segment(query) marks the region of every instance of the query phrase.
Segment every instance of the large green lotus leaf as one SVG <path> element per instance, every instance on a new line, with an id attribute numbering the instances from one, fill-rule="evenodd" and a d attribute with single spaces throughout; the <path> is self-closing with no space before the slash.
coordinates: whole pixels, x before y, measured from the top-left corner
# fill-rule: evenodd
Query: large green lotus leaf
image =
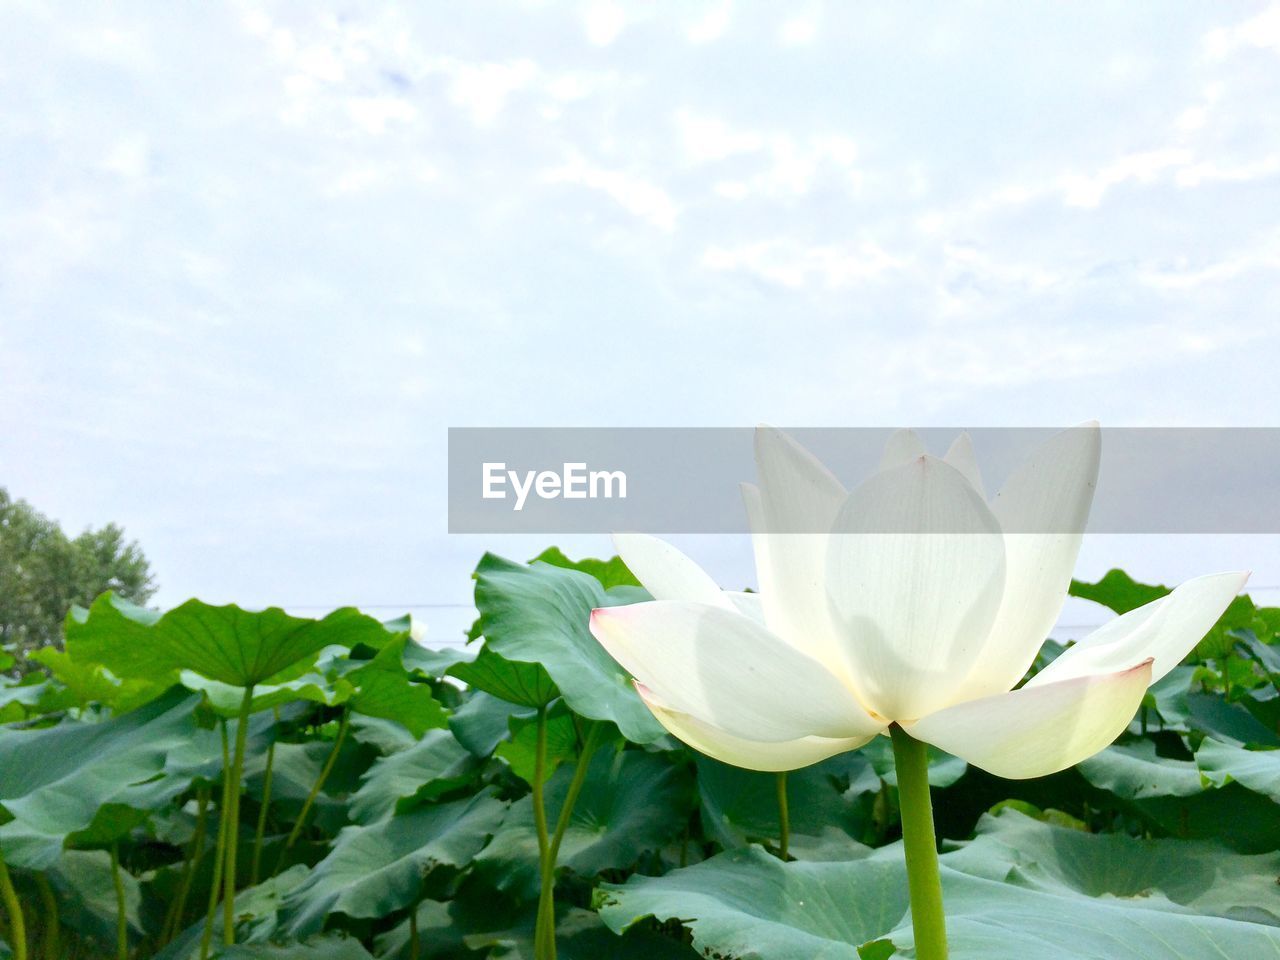
<path id="1" fill-rule="evenodd" d="M 571 559 L 557 547 L 551 546 L 529 562 L 534 563 L 540 562 L 585 573 L 597 579 L 606 590 L 621 586 L 630 587 L 641 587 L 640 583 L 618 555 L 606 560 L 587 558 L 575 561 Z"/>
<path id="2" fill-rule="evenodd" d="M 561 763 L 571 761 L 579 754 L 580 739 L 575 717 L 562 700 L 550 709 L 547 717 L 543 777 L 544 781 L 552 775 Z M 511 716 L 508 720 L 511 738 L 497 746 L 495 755 L 508 763 L 514 773 L 531 785 L 535 778 L 536 765 L 537 727 L 536 717 Z"/>
<path id="3" fill-rule="evenodd" d="M 1165 898 L 1196 913 L 1280 925 L 1280 891 L 1275 888 L 1280 869 L 1280 853 L 1241 856 L 1213 842 L 1140 839 L 1121 834 L 1091 834 L 1080 830 L 1051 826 L 1010 810 L 997 817 L 987 816 L 979 823 L 977 836 L 944 857 L 950 867 L 972 875 L 999 880 L 1014 879 L 1046 890 L 1059 889 L 1096 897 Z"/>
<path id="4" fill-rule="evenodd" d="M 439 679 L 445 677 L 450 668 L 458 664 L 471 662 L 477 655 L 480 649 L 479 645 L 461 646 L 448 646 L 439 649 L 429 648 L 416 643 L 411 643 L 405 646 L 402 661 L 406 669 L 432 679 Z"/>
<path id="5" fill-rule="evenodd" d="M 223 948 L 212 954 L 213 960 L 374 960 L 358 940 L 339 934 L 333 934 L 298 943 L 284 945 L 264 944 L 239 945 L 228 948 Z"/>
<path id="6" fill-rule="evenodd" d="M 332 683 L 316 672 L 309 672 L 299 677 L 277 684 L 263 684 L 255 686 L 250 710 L 255 713 L 299 701 L 305 701 L 332 706 L 345 702 L 351 697 L 354 691 L 351 685 L 344 680 Z M 187 689 L 204 694 L 209 708 L 217 715 L 224 718 L 233 718 L 239 715 L 246 688 L 222 683 L 190 670 L 184 670 L 179 672 L 179 680 Z"/>
<path id="7" fill-rule="evenodd" d="M 1153 686 L 1147 695 L 1153 699 L 1158 717 L 1148 717 L 1148 730 L 1162 729 L 1183 733 L 1191 731 L 1208 734 L 1220 740 L 1249 745 L 1280 746 L 1280 734 L 1260 721 L 1242 702 L 1227 702 L 1222 693 L 1209 693 L 1199 690 L 1196 678 L 1199 668 L 1182 664 Z M 1135 720 L 1130 730 L 1141 734 L 1140 721 Z"/>
<path id="8" fill-rule="evenodd" d="M 849 859 L 865 855 L 868 850 L 853 838 L 861 834 L 860 821 L 867 805 L 859 803 L 858 794 L 879 789 L 880 781 L 868 760 L 858 754 L 837 757 L 787 774 L 787 788 L 791 854 L 802 859 Z M 704 834 L 726 848 L 737 848 L 753 842 L 776 843 L 780 832 L 776 774 L 748 771 L 699 755 L 696 760 L 698 793 Z"/>
<path id="9" fill-rule="evenodd" d="M 449 669 L 449 674 L 465 683 L 473 689 L 482 691 L 512 703 L 536 708 L 548 704 L 560 695 L 553 681 L 541 664 L 508 660 L 496 653 L 486 643 L 473 661 L 456 664 Z"/>
<path id="10" fill-rule="evenodd" d="M 557 865 L 587 877 L 608 869 L 624 869 L 633 866 L 643 853 L 660 847 L 684 828 L 689 815 L 689 784 L 682 770 L 664 756 L 632 750 L 620 751 L 604 748 L 593 757 L 565 833 Z M 538 892 L 538 846 L 531 795 L 513 804 L 499 831 L 476 859 L 476 866 L 495 887 L 522 898 L 532 899 Z M 545 795 L 547 818 L 552 828 L 557 821 L 575 770 L 573 765 L 562 766 L 546 784 Z"/>
<path id="11" fill-rule="evenodd" d="M 191 744 L 205 741 L 195 725 L 194 710 L 199 698 L 177 688 L 135 711 L 100 723 L 65 722 L 55 727 L 36 730 L 0 730 L 0 804 L 12 819 L 0 828 L 0 844 L 11 864 L 40 869 L 54 863 L 67 836 L 90 827 L 103 806 L 146 811 L 166 803 L 189 786 L 190 777 L 168 775 L 171 752 L 190 760 Z"/>
<path id="12" fill-rule="evenodd" d="M 361 642 L 379 648 L 387 641 L 387 630 L 380 622 L 350 607 L 337 610 L 320 620 L 293 617 L 278 608 L 251 612 L 234 605 L 212 606 L 193 599 L 163 614 L 143 609 L 106 592 L 87 610 L 74 607 L 65 625 L 67 651 L 74 660 L 103 665 L 119 678 L 171 682 L 184 668 L 230 686 L 282 682 L 305 672 L 318 653 L 327 646 L 351 647 Z"/>
<path id="13" fill-rule="evenodd" d="M 418 742 L 419 738 L 413 736 L 403 725 L 391 720 L 354 713 L 349 720 L 351 736 L 358 741 L 369 745 L 385 756 L 409 748 Z"/>
<path id="14" fill-rule="evenodd" d="M 296 864 L 255 886 L 241 890 L 235 895 L 234 912 L 237 943 L 246 947 L 265 947 L 277 936 L 278 916 L 285 898 L 305 881 L 309 873 L 307 866 Z M 202 912 L 200 917 L 180 933 L 155 956 L 154 960 L 199 960 L 204 926 L 204 917 Z M 224 913 L 218 909 L 214 918 L 213 930 L 214 956 L 221 956 L 217 951 L 221 948 Z"/>
<path id="15" fill-rule="evenodd" d="M 59 702 L 67 693 L 35 672 L 15 681 L 4 678 L 0 683 L 0 724 L 25 720 L 34 714 L 38 715 L 49 710 L 62 709 L 74 705 L 73 699 L 63 703 Z"/>
<path id="16" fill-rule="evenodd" d="M 493 896 L 490 890 L 472 888 L 465 888 L 451 901 L 424 900 L 416 909 L 421 957 L 456 956 L 464 950 L 485 951 L 484 957 L 507 960 L 535 960 L 533 945 L 536 903 L 511 904 Z M 606 927 L 594 912 L 558 904 L 556 934 L 559 960 L 698 960 L 699 955 L 683 943 L 649 929 L 634 929 L 621 937 Z M 411 960 L 410 931 L 407 919 L 374 941 L 380 960 Z"/>
<path id="17" fill-rule="evenodd" d="M 1218 848 L 1090 834 L 1043 824 L 1009 810 L 999 817 L 984 819 L 977 839 L 941 858 L 951 956 L 956 960 L 1110 960 L 1122 957 L 1198 960 L 1274 955 L 1280 948 L 1280 928 L 1233 917 L 1273 917 L 1275 862 L 1240 856 Z M 861 955 L 888 956 L 883 945 L 873 954 L 869 945 L 886 939 L 904 951 L 912 945 L 902 844 L 895 844 L 849 863 L 783 863 L 756 847 L 728 852 L 706 862 L 659 877 L 633 876 L 624 886 L 606 885 L 602 917 L 614 930 L 623 930 L 645 917 L 680 921 L 692 931 L 694 948 L 713 956 L 769 960 L 858 960 Z"/>
<path id="18" fill-rule="evenodd" d="M 517 564 L 487 553 L 476 569 L 475 599 L 487 647 L 509 660 L 542 664 L 573 711 L 589 719 L 613 721 L 629 741 L 648 744 L 665 733 L 639 698 L 626 674 L 589 633 L 590 610 L 634 599 L 634 587 L 627 597 L 605 591 L 597 579 L 582 572 L 541 563 Z"/>
<path id="19" fill-rule="evenodd" d="M 1260 853 L 1280 848 L 1280 817 L 1275 804 L 1267 797 L 1234 782 L 1228 782 L 1224 786 L 1188 797 L 1153 797 L 1131 801 L 1134 811 L 1176 838 L 1219 841 L 1244 853 Z"/>
<path id="20" fill-rule="evenodd" d="M 82 934 L 100 941 L 105 945 L 114 945 L 117 931 L 118 906 L 110 856 L 106 851 L 65 850 L 49 868 L 46 874 L 55 893 L 61 923 Z M 121 875 L 125 891 L 126 919 L 131 930 L 141 933 L 143 928 L 139 913 L 142 897 L 138 881 L 131 873 L 122 870 Z"/>
<path id="21" fill-rule="evenodd" d="M 316 865 L 306 882 L 287 900 L 284 922 L 294 936 L 318 933 L 329 915 L 339 913 L 355 918 L 380 918 L 414 903 L 420 897 L 423 878 L 437 865 L 463 866 L 480 850 L 502 820 L 506 805 L 486 789 L 469 799 L 418 808 L 371 825 L 345 827 L 338 836 L 329 855 Z"/>
<path id="22" fill-rule="evenodd" d="M 125 680 L 112 676 L 101 664 L 74 660 L 66 651 L 51 646 L 29 653 L 28 658 L 44 667 L 53 678 L 64 686 L 77 706 L 83 707 L 91 703 L 103 704 L 118 713 L 128 712 L 165 692 L 169 685 L 168 680 L 129 679 Z M 53 704 L 41 704 L 48 709 Z"/>
<path id="23" fill-rule="evenodd" d="M 1280 750 L 1247 750 L 1241 747 L 1219 742 L 1205 737 L 1195 755 L 1195 762 L 1199 769 L 1210 781 L 1219 786 L 1234 781 L 1255 792 L 1266 796 L 1276 803 L 1280 803 Z"/>
<path id="24" fill-rule="evenodd" d="M 449 727 L 459 741 L 477 757 L 486 757 L 493 753 L 496 747 L 510 735 L 510 724 L 514 719 L 534 717 L 536 711 L 532 708 L 519 706 L 481 691 L 474 691 L 468 695 L 462 704 L 449 719 Z"/>
<path id="25" fill-rule="evenodd" d="M 429 730 L 421 741 L 409 748 L 378 759 L 364 775 L 361 787 L 351 798 L 350 813 L 356 823 L 369 824 L 387 817 L 406 801 L 431 799 L 469 781 L 481 762 L 447 730 Z"/>
<path id="26" fill-rule="evenodd" d="M 399 722 L 415 736 L 420 738 L 428 729 L 446 727 L 447 718 L 442 705 L 436 700 L 427 684 L 413 680 L 404 662 L 406 648 L 415 646 L 407 635 L 389 640 L 370 661 L 350 661 L 357 666 L 344 672 L 343 680 L 354 685 L 357 690 L 351 700 L 351 709 L 358 713 Z"/>
<path id="27" fill-rule="evenodd" d="M 1148 585 L 1136 581 L 1121 569 L 1111 569 L 1096 584 L 1073 579 L 1069 589 L 1070 595 L 1090 600 L 1107 607 L 1117 614 L 1123 614 L 1169 594 L 1170 589 L 1162 585 Z"/>
<path id="28" fill-rule="evenodd" d="M 1194 762 L 1171 759 L 1157 756 L 1155 744 L 1149 740 L 1143 740 L 1130 744 L 1113 746 L 1077 765 L 1081 775 L 1092 785 L 1125 799 L 1138 799 L 1160 796 L 1190 796 L 1203 792 L 1207 787 Z"/>

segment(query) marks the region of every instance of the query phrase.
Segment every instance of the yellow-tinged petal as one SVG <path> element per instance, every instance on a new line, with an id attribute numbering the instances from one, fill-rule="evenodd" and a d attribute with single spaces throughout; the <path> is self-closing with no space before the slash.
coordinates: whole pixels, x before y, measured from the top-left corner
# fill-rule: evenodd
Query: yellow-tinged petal
<path id="1" fill-rule="evenodd" d="M 1243 587 L 1249 576 L 1249 572 L 1230 572 L 1199 577 L 1183 583 L 1168 595 L 1115 618 L 1071 647 L 1029 681 L 1027 686 L 1037 686 L 1075 677 L 1119 670 L 1148 658 L 1153 659 L 1152 682 L 1160 679 L 1176 666 L 1205 635 Z"/>
<path id="2" fill-rule="evenodd" d="M 1006 585 L 1000 608 L 976 663 L 956 692 L 956 702 L 1008 691 L 1024 676 L 1060 614 L 1068 590 L 1092 502 L 1098 472 L 1101 438 L 1096 422 L 1061 431 L 1043 444 L 1016 470 L 992 502 L 992 509 L 1005 534 L 1006 560 Z"/>
<path id="3" fill-rule="evenodd" d="M 829 546 L 826 584 L 834 617 L 840 629 L 850 678 L 866 708 L 890 720 L 915 719 L 953 702 L 953 690 L 972 668 L 999 605 L 1004 585 L 1004 545 L 998 524 L 985 503 L 957 470 L 934 457 L 922 456 L 901 467 L 878 473 L 850 494 L 836 522 Z"/>
<path id="4" fill-rule="evenodd" d="M 732 605 L 712 578 L 694 561 L 671 544 L 649 534 L 615 534 L 613 538 L 616 550 L 625 564 L 655 600 L 693 601 L 732 609 Z"/>
<path id="5" fill-rule="evenodd" d="M 668 707 L 690 715 L 740 738 L 774 743 L 809 736 L 844 738 L 865 735 L 880 727 L 862 708 L 850 690 L 822 665 L 787 645 L 751 618 L 719 607 L 685 602 L 657 601 L 594 610 L 591 619 L 591 632 L 618 663 Z"/>
<path id="6" fill-rule="evenodd" d="M 1024 779 L 1046 775 L 1068 768 L 1105 748 L 1125 729 L 1135 713 L 1150 682 L 1152 661 L 1148 661 L 1114 673 L 1079 677 L 1013 691 L 955 705 L 904 726 L 912 736 L 945 750 L 992 774 L 1011 779 Z"/>
<path id="7" fill-rule="evenodd" d="M 810 736 L 781 742 L 761 742 L 736 737 L 690 715 L 666 708 L 643 684 L 637 683 L 637 690 L 660 724 L 672 735 L 694 749 L 724 763 L 748 769 L 767 772 L 794 770 L 862 746 L 873 738 L 875 733 L 855 738 L 834 739 Z"/>

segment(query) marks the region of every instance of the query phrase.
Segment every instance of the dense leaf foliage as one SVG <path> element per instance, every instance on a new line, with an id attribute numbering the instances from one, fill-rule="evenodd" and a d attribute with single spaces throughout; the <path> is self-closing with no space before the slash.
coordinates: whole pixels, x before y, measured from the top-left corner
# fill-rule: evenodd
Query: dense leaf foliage
<path id="1" fill-rule="evenodd" d="M 412 640 L 407 620 L 384 623 L 348 608 L 317 620 L 189 602 L 162 615 L 108 594 L 68 618 L 66 648 L 31 652 L 27 674 L 0 687 L 0 957 L 322 960 L 543 957 L 553 928 L 559 957 L 571 960 L 730 958 L 883 958 L 912 953 L 892 751 L 884 739 L 785 776 L 744 771 L 695 754 L 665 735 L 586 627 L 591 608 L 646 599 L 621 561 L 572 561 L 552 548 L 527 565 L 486 555 L 476 572 L 477 627 L 468 646 L 430 651 Z M 953 957 L 968 958 L 1252 957 L 1280 952 L 1280 613 L 1239 599 L 1187 660 L 1153 688 L 1122 739 L 1082 765 L 1041 780 L 1003 781 L 934 750 L 929 758 Z M 1166 593 L 1116 571 L 1073 592 L 1121 612 Z M 787 856 L 781 856 L 780 787 L 787 800 Z M 1049 642 L 1037 668 L 1063 649 Z"/>

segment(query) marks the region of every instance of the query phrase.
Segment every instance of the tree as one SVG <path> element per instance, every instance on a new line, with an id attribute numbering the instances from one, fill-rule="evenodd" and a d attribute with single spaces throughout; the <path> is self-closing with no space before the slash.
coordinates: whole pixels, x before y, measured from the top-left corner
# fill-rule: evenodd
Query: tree
<path id="1" fill-rule="evenodd" d="M 13 500 L 5 489 L 0 487 L 0 642 L 28 651 L 50 644 L 61 645 L 64 618 L 73 604 L 87 605 L 97 596 L 108 589 L 133 602 L 145 603 L 156 590 L 148 562 L 137 543 L 126 541 L 124 531 L 115 524 L 85 530 L 73 539 L 68 537 L 58 524 L 22 500 Z"/>

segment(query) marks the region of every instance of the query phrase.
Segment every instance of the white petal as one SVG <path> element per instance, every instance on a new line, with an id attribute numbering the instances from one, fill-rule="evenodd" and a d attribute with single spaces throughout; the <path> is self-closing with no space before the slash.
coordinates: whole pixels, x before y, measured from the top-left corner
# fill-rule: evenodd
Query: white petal
<path id="1" fill-rule="evenodd" d="M 905 727 L 909 733 L 993 774 L 1010 779 L 1027 779 L 1060 771 L 1090 757 L 1110 744 L 1129 725 L 1151 680 L 1151 661 L 1146 661 L 1121 672 L 1082 677 L 1021 689 L 963 703 L 940 711 Z"/>
<path id="2" fill-rule="evenodd" d="M 1065 602 L 1096 485 L 1100 452 L 1100 431 L 1095 422 L 1063 431 L 1042 444 L 1013 474 L 991 504 L 1005 534 L 1006 556 L 1006 586 L 1001 606 L 982 653 L 957 696 L 958 701 L 1004 692 L 1015 686 L 1025 674 L 1056 621 Z"/>
<path id="3" fill-rule="evenodd" d="M 708 603 L 730 609 L 732 605 L 709 575 L 694 561 L 670 544 L 648 534 L 615 534 L 613 540 L 619 556 L 654 599 Z"/>
<path id="4" fill-rule="evenodd" d="M 915 720 L 953 701 L 952 692 L 973 666 L 999 605 L 1004 583 L 1004 546 L 997 522 L 982 499 L 953 467 L 926 455 L 902 467 L 878 473 L 853 492 L 839 514 L 830 543 L 826 584 L 834 616 L 842 631 L 851 680 L 867 708 L 893 721 Z"/>
<path id="5" fill-rule="evenodd" d="M 837 738 L 862 736 L 878 728 L 845 686 L 820 664 L 796 651 L 752 619 L 718 607 L 683 602 L 657 601 L 593 610 L 590 630 L 607 651 L 666 708 L 687 713 L 743 739 L 778 742 L 812 735 Z"/>
<path id="6" fill-rule="evenodd" d="M 825 467 L 787 435 L 773 428 L 761 427 L 756 431 L 755 444 L 760 487 L 742 486 L 752 530 L 759 585 L 767 624 L 772 631 L 793 646 L 838 671 L 845 670 L 825 600 L 824 580 L 827 534 L 844 499 L 845 489 Z"/>
<path id="7" fill-rule="evenodd" d="M 886 444 L 879 466 L 880 470 L 892 469 L 903 465 L 926 453 L 926 449 L 921 439 L 914 431 L 907 429 L 902 429 L 894 431 Z"/>
<path id="8" fill-rule="evenodd" d="M 968 481 L 979 495 L 985 499 L 985 492 L 980 470 L 973 448 L 971 437 L 967 432 L 963 432 L 957 436 L 943 459 L 949 464 L 957 469 Z"/>
<path id="9" fill-rule="evenodd" d="M 762 595 L 756 592 L 726 591 L 725 595 L 739 613 L 750 618 L 760 624 L 765 624 Z"/>
<path id="10" fill-rule="evenodd" d="M 1119 670 L 1153 657 L 1152 682 L 1160 679 L 1176 666 L 1205 635 L 1226 609 L 1248 579 L 1249 572 L 1233 572 L 1204 576 L 1185 582 L 1168 595 L 1115 618 L 1074 645 L 1028 682 L 1027 686 L 1035 686 L 1074 677 Z"/>
<path id="11" fill-rule="evenodd" d="M 752 770 L 771 772 L 794 770 L 862 746 L 875 736 L 870 734 L 861 737 L 840 739 L 808 737 L 778 742 L 764 742 L 748 740 L 733 736 L 690 715 L 664 708 L 643 685 L 637 683 L 637 690 L 656 718 L 668 732 L 692 748 L 724 763 Z"/>

